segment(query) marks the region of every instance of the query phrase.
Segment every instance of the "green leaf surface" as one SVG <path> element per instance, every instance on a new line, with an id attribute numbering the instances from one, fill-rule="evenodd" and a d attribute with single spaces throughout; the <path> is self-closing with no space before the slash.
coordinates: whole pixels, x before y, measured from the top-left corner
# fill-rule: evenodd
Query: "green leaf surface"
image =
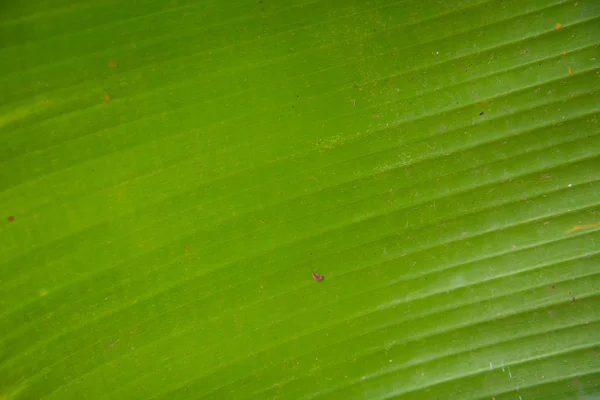
<path id="1" fill-rule="evenodd" d="M 115 1 L 31 0 L 0 4 L 0 395 L 1 399 L 587 399 L 600 398 L 600 1 L 528 0 L 231 0 Z"/>

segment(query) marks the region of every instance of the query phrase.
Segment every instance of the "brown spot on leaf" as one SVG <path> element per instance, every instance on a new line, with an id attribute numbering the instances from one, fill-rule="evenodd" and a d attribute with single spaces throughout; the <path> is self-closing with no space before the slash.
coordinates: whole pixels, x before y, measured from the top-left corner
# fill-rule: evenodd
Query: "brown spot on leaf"
<path id="1" fill-rule="evenodd" d="M 111 96 L 109 94 L 105 93 L 103 97 L 104 101 L 107 102 L 111 100 Z"/>
<path id="2" fill-rule="evenodd" d="M 185 251 L 186 253 L 189 252 L 190 249 L 189 246 L 186 246 Z"/>
<path id="3" fill-rule="evenodd" d="M 562 28 L 562 24 L 560 23 L 556 23 L 555 27 L 557 31 L 558 30 Z"/>
<path id="4" fill-rule="evenodd" d="M 324 276 L 321 275 L 317 273 L 313 273 L 312 276 L 315 281 L 320 281 L 324 279 Z"/>
<path id="5" fill-rule="evenodd" d="M 572 76 L 573 74 L 573 72 L 571 68 L 569 66 L 568 71 L 569 75 Z"/>
<path id="6" fill-rule="evenodd" d="M 117 59 L 111 59 L 110 61 L 109 59 L 108 66 L 109 68 L 113 68 L 113 69 L 118 67 L 119 63 Z"/>
<path id="7" fill-rule="evenodd" d="M 13 222 L 15 219 L 15 217 L 13 216 L 9 216 L 8 218 L 8 222 Z"/>
<path id="8" fill-rule="evenodd" d="M 600 226 L 600 222 L 596 222 L 596 223 L 587 224 L 583 225 L 576 225 L 572 228 L 566 231 L 565 232 L 569 233 L 581 230 L 593 228 L 598 227 Z"/>

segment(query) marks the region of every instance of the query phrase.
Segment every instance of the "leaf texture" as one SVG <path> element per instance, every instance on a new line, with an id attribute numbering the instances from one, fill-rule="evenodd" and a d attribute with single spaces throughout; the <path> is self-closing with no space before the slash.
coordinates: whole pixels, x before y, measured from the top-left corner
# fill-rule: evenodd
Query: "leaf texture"
<path id="1" fill-rule="evenodd" d="M 92 1 L 38 0 L 0 4 L 0 210 L 0 399 L 589 399 L 600 397 L 600 93 L 600 2 L 591 0 L 451 0 L 256 0 Z"/>

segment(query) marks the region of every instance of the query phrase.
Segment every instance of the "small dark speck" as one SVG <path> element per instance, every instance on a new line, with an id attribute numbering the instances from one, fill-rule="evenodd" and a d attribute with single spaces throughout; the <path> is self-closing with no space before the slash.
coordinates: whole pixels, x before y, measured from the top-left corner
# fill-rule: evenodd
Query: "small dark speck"
<path id="1" fill-rule="evenodd" d="M 312 276 L 312 278 L 316 281 L 322 281 L 324 278 L 325 277 L 317 273 L 313 273 Z"/>
<path id="2" fill-rule="evenodd" d="M 13 216 L 9 216 L 8 218 L 8 222 L 13 222 L 15 219 L 15 217 Z"/>
<path id="3" fill-rule="evenodd" d="M 291 107 L 294 108 L 294 106 Z"/>
<path id="4" fill-rule="evenodd" d="M 554 289 L 555 289 L 555 285 L 552 285 L 551 288 Z"/>
<path id="5" fill-rule="evenodd" d="M 484 115 L 484 112 L 483 111 L 479 113 L 480 116 Z"/>
<path id="6" fill-rule="evenodd" d="M 300 95 L 295 96 L 298 98 L 299 96 Z"/>
<path id="7" fill-rule="evenodd" d="M 576 298 L 574 297 L 573 296 L 571 301 L 574 302 L 576 301 Z"/>

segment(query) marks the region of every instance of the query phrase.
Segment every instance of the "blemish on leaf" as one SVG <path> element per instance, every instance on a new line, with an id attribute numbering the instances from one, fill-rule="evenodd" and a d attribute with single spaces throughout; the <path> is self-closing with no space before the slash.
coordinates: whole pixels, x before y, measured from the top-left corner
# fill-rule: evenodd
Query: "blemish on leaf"
<path id="1" fill-rule="evenodd" d="M 15 217 L 11 215 L 12 216 L 10 216 L 6 219 L 8 219 L 8 222 L 13 222 L 15 219 Z"/>
<path id="2" fill-rule="evenodd" d="M 313 273 L 312 276 L 315 281 L 320 281 L 324 279 L 324 276 L 321 275 L 317 273 Z"/>
<path id="3" fill-rule="evenodd" d="M 573 74 L 573 72 L 571 68 L 569 66 L 568 71 L 569 75 L 572 76 Z"/>
<path id="4" fill-rule="evenodd" d="M 189 246 L 186 246 L 185 251 L 187 254 L 189 252 L 190 248 Z"/>
<path id="5" fill-rule="evenodd" d="M 562 24 L 560 23 L 556 23 L 555 28 L 556 26 L 556 30 L 558 30 L 562 28 Z"/>
<path id="6" fill-rule="evenodd" d="M 109 59 L 108 66 L 109 68 L 113 68 L 113 69 L 118 67 L 119 63 L 117 59 L 111 59 L 110 61 Z"/>
<path id="7" fill-rule="evenodd" d="M 598 222 L 596 223 L 589 224 L 583 225 L 576 225 L 572 228 L 566 231 L 566 233 L 569 233 L 581 230 L 594 228 L 596 227 L 600 227 L 600 222 Z"/>
<path id="8" fill-rule="evenodd" d="M 105 93 L 103 97 L 104 101 L 107 102 L 111 100 L 111 96 L 109 94 Z"/>

